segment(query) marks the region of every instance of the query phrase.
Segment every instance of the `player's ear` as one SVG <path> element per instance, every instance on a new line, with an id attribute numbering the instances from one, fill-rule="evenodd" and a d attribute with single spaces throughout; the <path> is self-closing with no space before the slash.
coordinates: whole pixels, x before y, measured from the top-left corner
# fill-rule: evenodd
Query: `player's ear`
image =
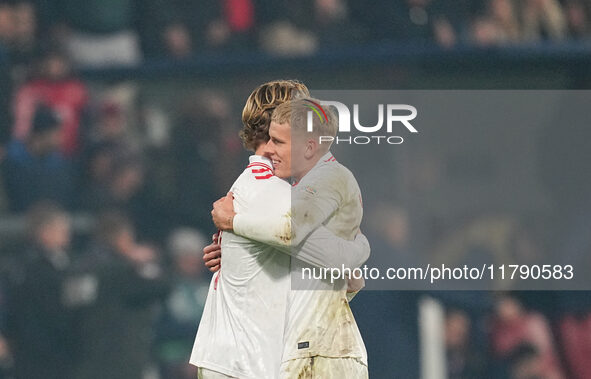
<path id="1" fill-rule="evenodd" d="M 306 143 L 306 147 L 305 152 L 304 154 L 306 159 L 310 159 L 314 157 L 315 156 L 318 149 L 318 145 L 315 140 L 311 139 L 309 139 Z"/>

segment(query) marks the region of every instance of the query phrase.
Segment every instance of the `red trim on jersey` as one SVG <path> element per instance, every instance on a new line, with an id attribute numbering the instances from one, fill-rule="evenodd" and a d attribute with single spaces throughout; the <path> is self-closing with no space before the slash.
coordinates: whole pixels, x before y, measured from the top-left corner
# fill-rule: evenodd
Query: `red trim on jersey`
<path id="1" fill-rule="evenodd" d="M 263 168 L 259 169 L 252 169 L 252 173 L 263 173 L 268 171 L 272 171 L 271 170 L 270 168 Z"/>
<path id="2" fill-rule="evenodd" d="M 217 275 L 214 282 L 214 290 L 217 290 L 217 286 L 220 274 L 221 274 L 221 271 L 219 271 L 218 270 Z"/>
<path id="3" fill-rule="evenodd" d="M 323 162 L 336 162 L 336 158 L 335 160 L 334 156 L 332 156 L 330 157 Z"/>
<path id="4" fill-rule="evenodd" d="M 221 271 L 218 271 L 216 274 L 217 275 L 214 282 L 214 290 L 217 290 L 217 286 L 219 278 Z M 223 232 L 222 230 L 218 230 L 218 243 L 221 247 L 222 237 Z M 219 269 L 221 270 L 221 268 Z"/>
<path id="5" fill-rule="evenodd" d="M 268 174 L 263 176 L 255 176 L 255 179 L 259 180 L 263 179 L 267 179 L 272 177 L 274 175 L 271 173 Z"/>
<path id="6" fill-rule="evenodd" d="M 271 170 L 273 168 L 268 165 L 263 163 L 257 162 L 256 162 L 248 165 L 247 168 L 256 167 L 260 167 L 267 168 Z"/>

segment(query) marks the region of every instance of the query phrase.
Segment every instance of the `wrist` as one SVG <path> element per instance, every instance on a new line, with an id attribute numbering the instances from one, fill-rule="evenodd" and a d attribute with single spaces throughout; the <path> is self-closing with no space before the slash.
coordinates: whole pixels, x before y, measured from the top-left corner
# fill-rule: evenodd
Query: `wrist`
<path id="1" fill-rule="evenodd" d="M 234 218 L 236 214 L 237 213 L 232 213 L 232 214 L 228 216 L 227 221 L 226 219 L 227 230 L 232 230 L 233 228 L 233 224 Z"/>

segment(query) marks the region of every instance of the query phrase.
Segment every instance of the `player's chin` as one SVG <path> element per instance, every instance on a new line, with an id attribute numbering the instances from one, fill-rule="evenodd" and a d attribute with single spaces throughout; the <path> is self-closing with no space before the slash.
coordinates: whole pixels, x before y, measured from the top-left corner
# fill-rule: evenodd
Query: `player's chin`
<path id="1" fill-rule="evenodd" d="M 279 177 L 280 178 L 285 179 L 289 177 L 289 170 L 286 170 L 282 167 L 280 166 L 276 168 L 274 172 L 275 176 Z"/>

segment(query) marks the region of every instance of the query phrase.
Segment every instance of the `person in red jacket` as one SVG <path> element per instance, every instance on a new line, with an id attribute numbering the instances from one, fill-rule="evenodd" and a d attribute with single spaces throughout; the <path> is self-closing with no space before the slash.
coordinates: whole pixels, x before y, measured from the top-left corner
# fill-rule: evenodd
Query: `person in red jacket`
<path id="1" fill-rule="evenodd" d="M 77 152 L 79 145 L 80 126 L 84 110 L 88 102 L 88 92 L 86 86 L 83 82 L 72 75 L 70 65 L 66 57 L 58 52 L 52 51 L 45 54 L 40 63 L 40 68 L 37 76 L 23 85 L 16 93 L 14 100 L 14 124 L 12 132 L 14 139 L 25 141 L 31 131 L 32 119 L 35 110 L 39 104 L 44 104 L 57 113 L 62 121 L 61 132 L 61 151 L 67 157 L 71 157 Z"/>

